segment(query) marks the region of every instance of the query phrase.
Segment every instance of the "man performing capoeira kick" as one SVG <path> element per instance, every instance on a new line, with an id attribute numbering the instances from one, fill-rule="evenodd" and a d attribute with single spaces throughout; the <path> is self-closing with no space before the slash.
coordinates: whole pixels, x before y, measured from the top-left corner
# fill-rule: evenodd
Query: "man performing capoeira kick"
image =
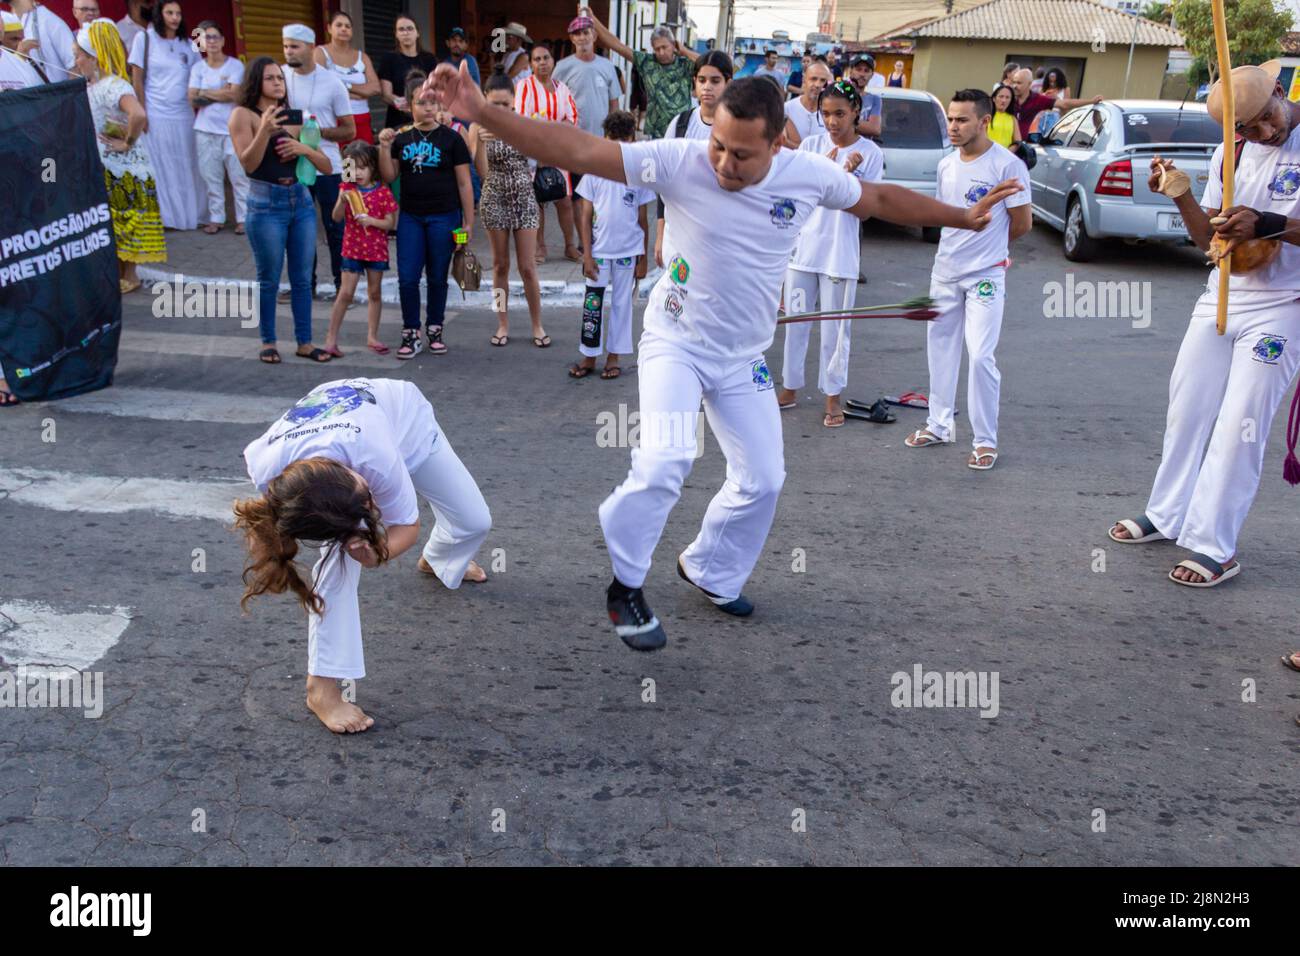
<path id="1" fill-rule="evenodd" d="M 615 576 L 607 592 L 607 607 L 618 634 L 634 650 L 653 650 L 666 644 L 664 629 L 648 607 L 641 589 L 669 512 L 677 500 L 695 454 L 695 424 L 701 404 L 727 460 L 727 481 L 711 502 L 696 540 L 678 557 L 678 573 L 728 613 L 744 616 L 754 608 L 741 592 L 767 536 L 784 476 L 780 415 L 764 353 L 773 340 L 782 278 L 799 229 L 818 205 L 904 224 L 980 228 L 989 220 L 988 209 L 1020 186 L 1006 182 L 970 209 L 948 206 L 900 187 L 860 182 L 827 158 L 808 151 L 782 150 L 781 135 L 785 120 L 780 90 L 763 77 L 732 82 L 721 98 L 709 140 L 675 139 L 625 143 L 594 137 L 573 126 L 536 121 L 486 103 L 466 71 L 439 65 L 430 81 L 452 114 L 478 123 L 538 162 L 659 192 L 666 205 L 665 272 L 650 294 L 639 358 L 641 440 L 627 478 L 598 509 Z"/>
<path id="2" fill-rule="evenodd" d="M 1244 138 L 1234 179 L 1236 205 L 1222 211 L 1223 146 L 1214 153 L 1205 190 L 1199 205 L 1190 192 L 1189 176 L 1158 156 L 1151 161 L 1150 188 L 1173 198 L 1194 242 L 1215 257 L 1210 241 L 1218 234 L 1231 250 L 1243 241 L 1276 236 L 1270 259 L 1246 274 L 1235 274 L 1245 247 L 1234 253 L 1225 335 L 1217 335 L 1218 267 L 1211 272 L 1206 290 L 1196 303 L 1171 376 L 1168 414 L 1161 462 L 1143 515 L 1120 521 L 1108 531 L 1113 540 L 1127 544 L 1172 539 L 1193 553 L 1169 573 L 1175 584 L 1210 588 L 1238 574 L 1241 565 L 1235 558 L 1237 539 L 1258 487 L 1269 429 L 1279 404 L 1300 365 L 1300 171 L 1300 104 L 1287 101 L 1273 64 L 1238 67 L 1231 72 L 1239 134 Z M 1210 115 L 1223 123 L 1222 84 L 1216 84 L 1206 104 Z M 1216 226 L 1210 218 L 1220 216 L 1226 220 Z"/>

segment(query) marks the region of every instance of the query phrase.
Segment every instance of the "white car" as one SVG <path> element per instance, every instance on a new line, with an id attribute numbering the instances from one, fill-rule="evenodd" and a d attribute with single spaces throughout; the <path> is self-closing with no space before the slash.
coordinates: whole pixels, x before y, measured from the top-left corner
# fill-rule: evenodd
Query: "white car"
<path id="1" fill-rule="evenodd" d="M 948 137 L 945 108 L 936 97 L 923 90 L 885 87 L 870 90 L 882 97 L 882 132 L 878 141 L 884 154 L 883 180 L 934 197 L 936 190 L 938 162 L 953 149 Z M 928 242 L 939 242 L 940 227 L 924 227 L 921 234 Z"/>

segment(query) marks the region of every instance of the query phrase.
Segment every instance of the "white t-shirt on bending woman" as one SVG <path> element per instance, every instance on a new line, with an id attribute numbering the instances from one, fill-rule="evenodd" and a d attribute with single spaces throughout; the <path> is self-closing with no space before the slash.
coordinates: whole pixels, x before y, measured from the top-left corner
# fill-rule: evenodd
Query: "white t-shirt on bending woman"
<path id="1" fill-rule="evenodd" d="M 646 330 L 709 362 L 755 360 L 772 344 L 782 282 L 799 230 L 819 206 L 845 210 L 861 200 L 861 182 L 826 157 L 804 150 L 781 150 L 772 160 L 768 173 L 760 182 L 735 192 L 722 189 L 710 164 L 706 140 L 662 139 L 620 145 L 627 185 L 657 191 L 666 205 L 664 249 L 666 268 L 650 294 L 643 322 Z"/>
<path id="2" fill-rule="evenodd" d="M 325 383 L 315 388 L 243 451 L 250 478 L 261 492 L 293 462 L 319 456 L 345 465 L 365 478 L 386 525 L 410 525 L 419 522 L 419 504 L 409 473 L 422 465 L 441 434 L 431 406 L 413 382 L 385 379 L 352 378 Z"/>
<path id="3" fill-rule="evenodd" d="M 793 269 L 844 279 L 857 279 L 860 266 L 860 219 L 850 213 L 819 206 L 801 229 L 790 264 Z M 850 175 L 862 182 L 879 182 L 883 176 L 884 154 L 875 143 L 864 137 L 859 137 L 855 143 L 847 147 L 839 147 L 834 162 L 842 168 L 851 154 L 855 152 L 862 154 L 863 160 Z M 798 150 L 827 156 L 835 147 L 828 132 L 802 140 Z"/>

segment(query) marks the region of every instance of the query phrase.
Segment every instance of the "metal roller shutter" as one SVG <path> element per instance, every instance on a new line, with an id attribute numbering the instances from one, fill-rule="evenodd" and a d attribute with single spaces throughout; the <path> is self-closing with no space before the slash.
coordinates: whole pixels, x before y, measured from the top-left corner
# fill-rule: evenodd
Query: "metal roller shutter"
<path id="1" fill-rule="evenodd" d="M 317 4 L 312 0 L 241 0 L 242 16 L 240 20 L 245 51 L 246 61 L 250 61 L 259 56 L 270 56 L 278 62 L 283 61 L 282 28 L 289 23 L 303 23 L 320 33 L 317 15 Z"/>
<path id="2" fill-rule="evenodd" d="M 394 26 L 397 16 L 404 11 L 404 0 L 365 0 L 362 12 L 364 27 L 364 47 L 377 67 L 382 56 L 395 48 Z M 431 48 L 429 38 L 421 36 L 421 43 L 426 49 Z"/>

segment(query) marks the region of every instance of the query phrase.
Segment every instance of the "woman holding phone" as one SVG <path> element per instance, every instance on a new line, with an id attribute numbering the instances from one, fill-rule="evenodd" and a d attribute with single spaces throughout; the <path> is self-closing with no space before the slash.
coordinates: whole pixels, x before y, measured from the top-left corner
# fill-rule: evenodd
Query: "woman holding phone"
<path id="1" fill-rule="evenodd" d="M 276 296 L 281 270 L 287 254 L 297 355 L 318 362 L 328 362 L 332 355 L 311 343 L 311 271 L 316 242 L 315 212 L 312 195 L 296 176 L 297 159 L 304 156 L 323 174 L 329 175 L 332 163 L 323 152 L 298 141 L 302 112 L 287 109 L 285 80 L 280 66 L 268 57 L 258 57 L 247 68 L 238 104 L 231 113 L 229 127 L 234 149 L 249 179 L 246 227 L 255 260 L 259 289 L 260 332 L 263 346 L 258 357 L 270 365 L 282 361 L 276 346 Z"/>

